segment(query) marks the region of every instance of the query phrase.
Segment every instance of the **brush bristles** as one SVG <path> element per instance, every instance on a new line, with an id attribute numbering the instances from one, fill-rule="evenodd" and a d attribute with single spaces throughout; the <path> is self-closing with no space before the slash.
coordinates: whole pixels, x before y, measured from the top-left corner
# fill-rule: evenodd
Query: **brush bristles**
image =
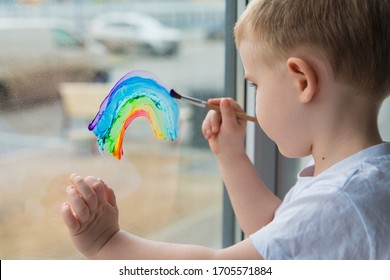
<path id="1" fill-rule="evenodd" d="M 181 99 L 183 97 L 174 90 L 172 88 L 170 91 L 170 96 L 177 99 Z"/>

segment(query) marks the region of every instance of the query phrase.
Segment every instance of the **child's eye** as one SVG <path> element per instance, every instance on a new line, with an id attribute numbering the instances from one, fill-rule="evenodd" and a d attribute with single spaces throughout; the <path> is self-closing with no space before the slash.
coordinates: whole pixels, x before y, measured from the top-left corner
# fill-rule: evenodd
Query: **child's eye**
<path id="1" fill-rule="evenodd" d="M 256 89 L 257 88 L 257 84 L 256 84 L 252 82 L 248 82 L 248 86 L 250 87 L 254 87 Z"/>

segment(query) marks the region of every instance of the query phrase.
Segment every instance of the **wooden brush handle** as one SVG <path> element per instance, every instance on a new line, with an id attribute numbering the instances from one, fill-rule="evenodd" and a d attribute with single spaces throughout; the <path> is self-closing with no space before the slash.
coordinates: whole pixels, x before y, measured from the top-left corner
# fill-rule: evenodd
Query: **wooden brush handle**
<path id="1" fill-rule="evenodd" d="M 255 117 L 245 114 L 247 113 L 242 112 L 234 111 L 237 118 L 249 121 L 256 123 L 257 123 L 257 119 Z M 216 111 L 221 112 L 221 110 L 219 106 L 214 104 L 206 103 L 206 107 L 207 109 Z"/>

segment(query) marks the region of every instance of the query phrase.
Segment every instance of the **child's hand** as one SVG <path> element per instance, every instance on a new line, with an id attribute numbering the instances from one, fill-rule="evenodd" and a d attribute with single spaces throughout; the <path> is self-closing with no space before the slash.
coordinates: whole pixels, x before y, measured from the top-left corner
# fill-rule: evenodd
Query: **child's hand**
<path id="1" fill-rule="evenodd" d="M 221 113 L 210 110 L 204 120 L 202 126 L 202 131 L 204 136 L 209 143 L 211 151 L 221 158 L 227 157 L 231 159 L 231 158 L 245 154 L 245 141 L 246 121 L 236 118 L 234 111 L 243 111 L 239 104 L 229 98 L 224 98 L 220 99 L 210 99 L 208 103 L 220 105 Z"/>
<path id="2" fill-rule="evenodd" d="M 118 210 L 114 192 L 102 181 L 90 176 L 83 179 L 83 178 L 77 175 L 73 174 L 71 178 L 72 185 L 67 188 L 67 193 L 69 201 L 63 204 L 62 209 L 62 213 L 63 219 L 69 230 L 73 242 L 78 250 L 86 256 L 90 258 L 94 258 L 100 250 L 114 234 L 119 231 L 118 216 Z"/>

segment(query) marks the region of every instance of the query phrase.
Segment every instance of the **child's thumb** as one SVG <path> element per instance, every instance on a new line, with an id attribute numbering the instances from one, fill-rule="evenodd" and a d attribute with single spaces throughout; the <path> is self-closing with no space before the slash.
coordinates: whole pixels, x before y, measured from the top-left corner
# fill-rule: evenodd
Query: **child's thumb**
<path id="1" fill-rule="evenodd" d="M 231 104 L 229 99 L 223 99 L 220 104 L 222 119 L 222 125 L 227 125 L 229 126 L 237 124 L 237 119 L 233 108 Z"/>

